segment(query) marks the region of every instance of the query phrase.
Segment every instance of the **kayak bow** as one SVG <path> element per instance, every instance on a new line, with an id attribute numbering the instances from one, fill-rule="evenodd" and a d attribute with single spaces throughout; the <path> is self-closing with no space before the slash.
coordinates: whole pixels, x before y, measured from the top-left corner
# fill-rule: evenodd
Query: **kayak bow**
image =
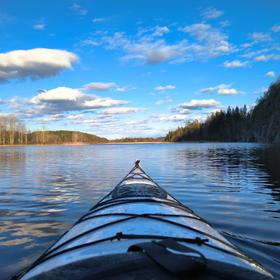
<path id="1" fill-rule="evenodd" d="M 135 166 L 114 189 L 94 206 L 74 224 L 72 228 L 62 235 L 57 242 L 53 245 L 27 269 L 15 277 L 15 279 L 129 279 L 194 279 L 271 279 L 274 277 L 269 272 L 256 262 L 244 254 L 210 226 L 207 222 L 177 200 L 163 189 L 146 174 L 136 160 Z"/>

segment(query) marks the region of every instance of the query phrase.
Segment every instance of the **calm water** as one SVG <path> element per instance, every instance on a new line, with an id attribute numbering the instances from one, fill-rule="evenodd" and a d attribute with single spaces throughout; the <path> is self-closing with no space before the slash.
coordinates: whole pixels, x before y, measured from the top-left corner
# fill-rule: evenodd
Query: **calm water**
<path id="1" fill-rule="evenodd" d="M 280 147 L 251 144 L 198 143 L 192 144 L 117 145 L 77 146 L 19 147 L 0 147 L 0 275 L 5 279 L 32 262 L 49 246 L 79 217 L 93 204 L 104 195 L 126 174 L 136 159 L 141 159 L 143 168 L 163 187 L 178 199 L 208 221 L 219 231 L 245 252 L 268 268 L 274 275 L 280 277 Z"/>

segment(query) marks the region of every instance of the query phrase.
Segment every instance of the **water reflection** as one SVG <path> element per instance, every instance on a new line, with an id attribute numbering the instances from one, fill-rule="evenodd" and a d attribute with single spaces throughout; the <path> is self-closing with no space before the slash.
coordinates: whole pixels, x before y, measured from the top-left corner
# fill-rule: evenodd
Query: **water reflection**
<path id="1" fill-rule="evenodd" d="M 268 174 L 270 178 L 269 182 L 265 185 L 271 189 L 271 194 L 276 200 L 280 201 L 280 146 L 278 145 L 271 145 L 260 149 L 256 149 L 252 152 L 254 156 L 255 160 L 255 164 L 267 174 Z"/>
<path id="2" fill-rule="evenodd" d="M 176 197 L 210 222 L 229 239 L 247 253 L 265 265 L 275 274 L 280 277 L 278 270 L 280 259 L 279 241 L 280 223 L 279 201 L 280 197 L 280 147 L 251 144 L 195 143 L 193 144 L 156 145 L 107 145 L 72 147 L 57 146 L 45 147 L 18 147 L 0 148 L 0 255 L 6 255 L 0 261 L 1 275 L 5 278 L 33 261 L 39 255 L 84 212 L 95 202 L 109 191 L 126 173 L 135 159 L 141 159 L 145 168 L 153 178 Z"/>

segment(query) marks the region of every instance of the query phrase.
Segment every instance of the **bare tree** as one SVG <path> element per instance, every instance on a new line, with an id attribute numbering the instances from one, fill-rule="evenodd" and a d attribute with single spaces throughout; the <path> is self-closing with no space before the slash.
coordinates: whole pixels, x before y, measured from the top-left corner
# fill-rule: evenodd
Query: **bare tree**
<path id="1" fill-rule="evenodd" d="M 0 114 L 0 145 L 11 144 L 9 145 L 20 144 L 27 144 L 27 131 L 25 125 L 22 121 L 18 121 L 14 115 L 7 115 L 1 116 Z"/>

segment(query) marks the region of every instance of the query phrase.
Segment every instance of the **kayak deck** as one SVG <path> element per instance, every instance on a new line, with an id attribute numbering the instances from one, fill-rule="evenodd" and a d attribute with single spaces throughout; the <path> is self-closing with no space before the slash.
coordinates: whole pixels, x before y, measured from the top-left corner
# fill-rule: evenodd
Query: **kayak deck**
<path id="1" fill-rule="evenodd" d="M 173 251 L 178 251 L 183 246 L 189 253 L 181 253 L 178 263 L 187 256 L 186 263 L 191 258 L 197 258 L 196 263 L 200 264 L 207 260 L 207 268 L 211 269 L 224 267 L 223 271 L 229 271 L 231 276 L 236 272 L 241 271 L 245 279 L 271 279 L 272 275 L 250 258 L 246 256 L 202 219 L 178 201 L 163 189 L 146 174 L 137 161 L 134 167 L 116 187 L 76 222 L 72 228 L 68 231 L 35 262 L 23 275 L 21 279 L 41 279 L 42 275 L 48 276 L 44 279 L 58 279 L 53 275 L 64 275 L 79 270 L 80 276 L 85 274 L 87 264 L 92 264 L 91 269 L 91 274 L 102 276 L 102 272 L 108 271 L 108 264 L 118 270 L 123 279 L 125 274 L 120 268 L 124 265 L 129 266 L 136 263 L 150 269 L 150 274 L 146 272 L 142 275 L 152 275 L 159 270 L 157 266 L 152 270 L 149 256 L 154 254 L 154 260 L 152 264 L 165 262 L 165 276 L 176 277 L 171 273 L 166 273 L 173 264 L 171 260 L 179 255 L 175 253 L 167 255 L 169 261 L 162 259 L 161 254 L 155 254 L 154 251 L 161 249 L 153 244 L 161 246 L 174 246 Z M 123 264 L 119 263 L 122 256 Z M 130 252 L 137 248 L 137 252 Z M 101 258 L 106 262 L 102 264 Z M 144 271 L 140 269 L 138 274 Z M 83 273 L 81 267 L 85 268 Z M 164 279 L 161 277 L 153 279 Z M 142 253 L 147 250 L 146 254 Z"/>

